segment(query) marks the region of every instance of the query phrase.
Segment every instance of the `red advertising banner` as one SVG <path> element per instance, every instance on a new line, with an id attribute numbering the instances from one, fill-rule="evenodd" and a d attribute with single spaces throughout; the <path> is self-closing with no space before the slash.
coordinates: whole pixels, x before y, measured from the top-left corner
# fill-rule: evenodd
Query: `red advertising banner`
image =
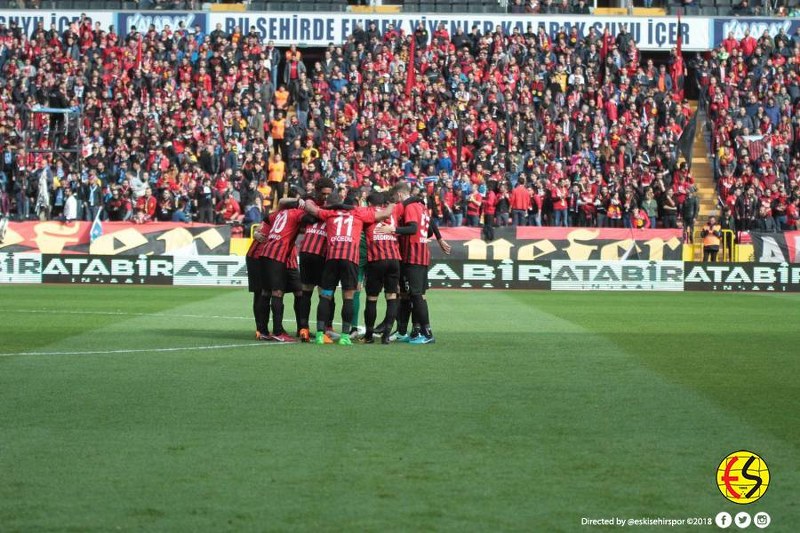
<path id="1" fill-rule="evenodd" d="M 640 230 L 609 228 L 541 227 L 525 226 L 516 228 L 496 228 L 494 241 L 488 242 L 482 239 L 481 228 L 475 227 L 441 228 L 441 233 L 453 246 L 452 257 L 460 259 L 479 261 L 494 260 L 534 261 L 551 260 L 603 260 L 607 261 L 624 260 L 682 260 L 682 230 L 676 229 Z M 439 259 L 444 257 L 437 245 L 431 244 L 432 257 Z"/>
<path id="2" fill-rule="evenodd" d="M 79 222 L 65 223 L 58 221 L 10 223 L 5 237 L 0 247 L 0 252 L 58 254 L 127 255 L 228 255 L 230 246 L 230 227 L 201 224 L 159 223 L 135 224 L 127 222 L 102 222 L 102 234 L 92 242 L 90 238 L 91 222 Z"/>

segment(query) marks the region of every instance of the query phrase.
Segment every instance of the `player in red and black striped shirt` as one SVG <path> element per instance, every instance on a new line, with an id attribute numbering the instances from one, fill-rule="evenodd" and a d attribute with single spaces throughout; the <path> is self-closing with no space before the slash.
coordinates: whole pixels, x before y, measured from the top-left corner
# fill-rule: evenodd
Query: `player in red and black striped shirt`
<path id="1" fill-rule="evenodd" d="M 299 314 L 298 321 L 300 325 L 299 334 L 301 341 L 306 342 L 310 340 L 309 329 L 309 320 L 311 305 L 311 300 L 314 288 L 321 286 L 321 279 L 327 251 L 327 235 L 324 221 L 319 221 L 309 215 L 310 219 L 305 220 L 304 238 L 300 246 L 300 274 L 302 286 L 302 295 L 299 307 Z M 308 201 L 313 201 L 319 206 L 323 206 L 335 188 L 334 182 L 328 178 L 319 178 L 315 183 L 315 189 L 314 198 L 309 198 Z"/>
<path id="2" fill-rule="evenodd" d="M 328 249 L 321 282 L 320 300 L 317 311 L 317 336 L 315 342 L 319 344 L 324 343 L 324 335 L 325 323 L 330 313 L 330 306 L 334 290 L 341 282 L 343 295 L 342 318 L 342 333 L 339 340 L 339 344 L 347 345 L 352 344 L 349 337 L 354 311 L 353 298 L 358 282 L 358 270 L 360 239 L 364 224 L 369 224 L 389 218 L 393 212 L 390 207 L 376 212 L 372 209 L 330 204 L 334 197 L 329 197 L 326 209 L 321 209 L 311 202 L 305 204 L 306 211 L 326 223 L 326 231 L 328 239 Z"/>
<path id="3" fill-rule="evenodd" d="M 266 277 L 265 285 L 271 289 L 270 307 L 272 312 L 273 322 L 273 331 L 271 339 L 281 342 L 291 342 L 295 340 L 285 332 L 282 324 L 284 309 L 283 296 L 289 280 L 289 268 L 288 263 L 293 262 L 296 269 L 296 252 L 295 241 L 299 232 L 305 212 L 302 208 L 302 200 L 286 200 L 281 203 L 282 209 L 271 214 L 268 219 L 269 232 L 265 235 L 261 234 L 265 241 L 261 250 L 261 259 Z"/>
<path id="4" fill-rule="evenodd" d="M 269 296 L 268 288 L 262 281 L 265 277 L 262 272 L 260 259 L 267 241 L 263 238 L 269 231 L 269 224 L 263 220 L 256 233 L 261 240 L 254 238 L 246 255 L 246 264 L 248 275 L 248 289 L 253 295 L 253 312 L 256 324 L 256 340 L 271 340 L 268 329 L 269 315 Z"/>
<path id="5" fill-rule="evenodd" d="M 372 343 L 375 323 L 377 315 L 377 300 L 382 289 L 385 293 L 386 303 L 386 313 L 382 329 L 382 344 L 388 344 L 392 325 L 396 319 L 398 302 L 397 295 L 399 291 L 400 263 L 401 256 L 398 239 L 394 233 L 382 230 L 382 226 L 396 227 L 399 216 L 402 212 L 402 205 L 395 204 L 392 216 L 383 223 L 376 223 L 368 225 L 365 230 L 367 246 L 367 261 L 365 285 L 367 297 L 364 316 L 366 331 L 364 338 L 365 343 Z M 372 208 L 377 208 L 385 204 L 385 196 L 378 192 L 372 192 L 367 199 Z"/>
<path id="6" fill-rule="evenodd" d="M 425 295 L 428 286 L 427 273 L 430 262 L 430 252 L 427 246 L 431 236 L 435 236 L 444 254 L 451 253 L 451 247 L 442 237 L 431 217 L 428 209 L 420 198 L 410 196 L 409 184 L 401 182 L 393 188 L 393 193 L 402 206 L 402 213 L 400 217 L 400 226 L 395 231 L 400 234 L 401 262 L 401 302 L 398 314 L 398 338 L 416 344 L 424 344 L 434 342 L 430 324 L 427 301 Z M 406 336 L 409 313 L 413 317 L 414 328 L 410 337 Z"/>

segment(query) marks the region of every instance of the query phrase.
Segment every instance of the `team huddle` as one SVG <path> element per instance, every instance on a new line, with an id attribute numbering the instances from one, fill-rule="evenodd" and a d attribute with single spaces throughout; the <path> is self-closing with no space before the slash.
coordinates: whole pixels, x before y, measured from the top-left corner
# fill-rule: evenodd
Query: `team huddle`
<path id="1" fill-rule="evenodd" d="M 335 184 L 328 178 L 317 180 L 313 198 L 281 200 L 278 210 L 271 213 L 255 232 L 247 257 L 249 290 L 253 293 L 253 309 L 257 339 L 281 342 L 311 342 L 310 319 L 313 290 L 318 287 L 319 296 L 314 343 L 350 345 L 357 311 L 354 300 L 363 283 L 367 298 L 364 313 L 364 343 L 374 343 L 374 337 L 379 334 L 382 345 L 394 340 L 416 344 L 434 343 L 425 293 L 428 285 L 427 273 L 430 262 L 429 240 L 434 236 L 445 254 L 450 254 L 450 246 L 442 237 L 422 199 L 412 195 L 409 184 L 400 183 L 386 193 L 372 192 L 367 199 L 368 207 L 357 207 L 333 194 Z M 286 293 L 294 294 L 294 309 L 297 325 L 297 337 L 290 336 L 283 326 L 284 305 L 283 298 Z M 332 327 L 335 312 L 334 293 L 340 285 L 342 293 L 341 333 L 337 335 Z M 386 301 L 386 315 L 377 327 L 377 302 L 383 290 Z M 271 335 L 267 329 L 271 313 L 273 326 Z M 304 236 L 298 248 L 295 241 L 302 232 Z M 409 333 L 409 318 L 413 326 Z"/>

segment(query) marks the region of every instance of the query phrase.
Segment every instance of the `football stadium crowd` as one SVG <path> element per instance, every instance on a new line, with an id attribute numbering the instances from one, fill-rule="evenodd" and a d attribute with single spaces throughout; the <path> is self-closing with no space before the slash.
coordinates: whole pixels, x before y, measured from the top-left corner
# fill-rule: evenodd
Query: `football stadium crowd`
<path id="1" fill-rule="evenodd" d="M 416 188 L 441 226 L 524 225 L 675 228 L 697 216 L 696 188 L 690 170 L 680 161 L 679 146 L 692 138 L 690 109 L 683 86 L 697 82 L 708 103 L 721 204 L 742 229 L 761 227 L 784 229 L 796 226 L 800 171 L 800 34 L 726 39 L 718 49 L 697 59 L 697 77 L 688 77 L 682 51 L 673 49 L 665 61 L 643 60 L 631 35 L 622 28 L 617 35 L 563 31 L 553 38 L 531 24 L 523 31 L 481 33 L 477 27 L 452 34 L 442 25 L 431 34 L 421 26 L 407 36 L 391 26 L 382 34 L 374 24 L 356 29 L 344 43 L 331 43 L 318 60 L 308 61 L 295 46 L 280 49 L 252 34 L 195 28 L 128 28 L 124 36 L 84 18 L 62 34 L 41 25 L 29 39 L 16 24 L 0 25 L 0 210 L 15 219 L 152 220 L 255 224 L 283 197 L 303 194 L 321 177 L 333 179 L 342 194 L 363 205 L 371 189 L 385 190 L 403 179 Z M 78 110 L 80 136 L 65 134 L 66 119 L 34 111 L 40 107 Z M 23 131 L 33 149 L 78 146 L 78 157 L 26 152 Z"/>
<path id="2" fill-rule="evenodd" d="M 674 14 L 678 9 L 686 15 L 723 16 L 766 16 L 793 17 L 800 16 L 800 7 L 791 2 L 784 0 L 773 1 L 725 0 L 685 0 L 671 1 L 637 0 L 634 5 L 647 8 L 656 7 L 665 7 Z M 512 0 L 508 2 L 508 13 L 519 14 L 568 14 L 587 15 L 591 13 L 590 0 Z"/>
<path id="3" fill-rule="evenodd" d="M 800 68 L 800 31 L 791 36 L 782 30 L 773 38 L 766 32 L 759 36 L 747 34 L 739 41 L 731 33 L 708 58 L 701 61 L 697 73 L 699 82 L 707 96 L 717 188 L 722 216 L 736 230 L 780 231 L 797 227 L 800 198 Z"/>

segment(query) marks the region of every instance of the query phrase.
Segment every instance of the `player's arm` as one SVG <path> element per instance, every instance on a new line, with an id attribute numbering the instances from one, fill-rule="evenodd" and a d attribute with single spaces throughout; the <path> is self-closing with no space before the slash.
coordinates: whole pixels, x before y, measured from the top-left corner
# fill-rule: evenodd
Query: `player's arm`
<path id="1" fill-rule="evenodd" d="M 435 221 L 432 218 L 429 225 L 428 237 L 435 236 L 436 239 L 442 251 L 447 255 L 451 254 L 452 249 L 448 242 L 444 239 L 443 239 L 440 231 Z"/>
<path id="2" fill-rule="evenodd" d="M 319 218 L 319 212 L 321 211 L 319 207 L 313 202 L 309 201 L 304 203 L 303 208 L 306 213 L 316 218 Z"/>
<path id="3" fill-rule="evenodd" d="M 317 206 L 314 202 L 306 201 L 302 207 L 306 212 L 307 214 L 312 216 L 321 221 L 325 221 L 332 217 L 336 216 L 338 211 L 330 209 L 322 209 Z"/>
<path id="4" fill-rule="evenodd" d="M 254 232 L 253 237 L 257 242 L 262 243 L 266 242 L 266 237 L 269 232 L 269 225 L 268 221 L 263 221 L 257 230 Z"/>
<path id="5" fill-rule="evenodd" d="M 303 199 L 297 198 L 282 198 L 279 202 L 278 206 L 281 210 L 285 209 L 298 208 L 302 209 L 305 202 Z"/>
<path id="6" fill-rule="evenodd" d="M 385 207 L 375 212 L 375 222 L 381 222 L 388 219 L 392 216 L 394 209 L 394 204 L 392 203 Z"/>
<path id="7" fill-rule="evenodd" d="M 418 230 L 418 223 L 415 221 L 408 221 L 404 226 L 395 226 L 391 223 L 387 224 L 378 224 L 375 229 L 375 233 L 383 234 L 412 235 L 416 234 Z M 390 204 L 386 209 L 389 213 L 389 219 L 394 214 L 396 214 L 395 204 Z"/>
<path id="8" fill-rule="evenodd" d="M 417 232 L 418 228 L 417 222 L 411 222 L 406 225 L 397 227 L 390 224 L 379 224 L 375 229 L 375 233 L 384 234 L 411 235 L 415 234 Z"/>
<path id="9" fill-rule="evenodd" d="M 355 206 L 348 204 L 341 203 L 337 203 L 335 204 L 327 205 L 326 209 L 335 210 L 351 210 L 355 209 Z"/>

